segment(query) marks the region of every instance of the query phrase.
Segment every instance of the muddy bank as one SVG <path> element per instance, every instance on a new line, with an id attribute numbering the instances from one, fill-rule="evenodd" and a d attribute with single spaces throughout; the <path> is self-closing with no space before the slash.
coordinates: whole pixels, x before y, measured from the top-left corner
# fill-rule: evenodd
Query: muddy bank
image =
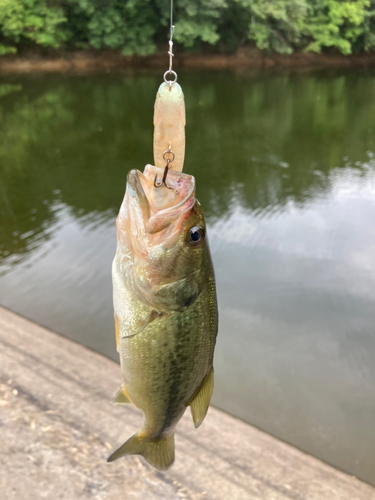
<path id="1" fill-rule="evenodd" d="M 370 67 L 375 66 L 375 54 L 361 54 L 346 56 L 335 53 L 326 54 L 304 53 L 297 53 L 289 56 L 277 54 L 268 54 L 253 47 L 240 50 L 233 54 L 177 54 L 174 59 L 174 68 L 232 69 L 291 68 L 297 68 L 308 69 L 328 67 Z M 0 58 L 0 73 L 26 73 L 35 71 L 52 72 L 85 72 L 107 70 L 118 68 L 167 68 L 168 59 L 165 52 L 159 52 L 153 56 L 141 57 L 128 57 L 112 52 L 100 52 L 79 51 L 75 52 L 40 53 L 22 54 L 15 56 L 4 56 Z"/>

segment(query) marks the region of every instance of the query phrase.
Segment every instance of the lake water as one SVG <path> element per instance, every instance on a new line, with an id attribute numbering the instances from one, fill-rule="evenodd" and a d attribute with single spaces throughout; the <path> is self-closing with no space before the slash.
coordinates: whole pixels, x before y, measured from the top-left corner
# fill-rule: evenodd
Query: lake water
<path id="1" fill-rule="evenodd" d="M 187 148 L 185 171 L 196 176 L 198 197 L 204 207 L 217 279 L 220 316 L 220 327 L 215 360 L 215 405 L 300 448 L 375 485 L 375 71 L 297 74 L 204 72 L 179 72 L 179 79 L 185 94 L 187 110 Z M 161 73 L 134 72 L 80 76 L 28 76 L 1 77 L 0 87 L 0 303 L 116 360 L 110 269 L 115 250 L 115 218 L 123 196 L 127 172 L 152 161 L 153 104 Z"/>

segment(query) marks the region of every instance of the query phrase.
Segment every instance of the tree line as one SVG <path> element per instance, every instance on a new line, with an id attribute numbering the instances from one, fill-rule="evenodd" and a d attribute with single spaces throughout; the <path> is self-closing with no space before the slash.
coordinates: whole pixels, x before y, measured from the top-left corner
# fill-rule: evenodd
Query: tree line
<path id="1" fill-rule="evenodd" d="M 287 54 L 297 51 L 309 51 L 320 52 L 333 48 L 345 55 L 375 50 L 375 0 L 175 0 L 175 25 L 174 40 L 187 50 L 229 52 L 247 44 L 252 44 L 263 50 Z M 125 55 L 151 55 L 167 39 L 170 10 L 170 0 L 0 0 L 0 55 L 15 53 L 20 49 L 33 47 L 75 49 L 114 49 Z"/>

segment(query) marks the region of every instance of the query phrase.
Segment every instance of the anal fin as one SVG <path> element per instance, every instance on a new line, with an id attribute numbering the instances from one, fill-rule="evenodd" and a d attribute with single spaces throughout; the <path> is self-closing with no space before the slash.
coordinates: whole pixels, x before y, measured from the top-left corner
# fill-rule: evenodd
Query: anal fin
<path id="1" fill-rule="evenodd" d="M 113 400 L 113 403 L 120 404 L 132 404 L 132 403 L 129 397 L 126 392 L 124 385 L 121 385 L 115 396 Z"/>
<path id="2" fill-rule="evenodd" d="M 198 391 L 194 396 L 190 403 L 191 412 L 195 427 L 199 427 L 203 421 L 207 413 L 213 391 L 214 383 L 214 371 L 212 367 L 210 371 L 206 376 L 203 381 Z"/>

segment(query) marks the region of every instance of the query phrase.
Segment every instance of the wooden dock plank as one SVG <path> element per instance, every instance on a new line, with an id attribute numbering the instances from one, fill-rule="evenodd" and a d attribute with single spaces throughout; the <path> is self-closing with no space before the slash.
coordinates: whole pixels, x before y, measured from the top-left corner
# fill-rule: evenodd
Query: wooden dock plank
<path id="1" fill-rule="evenodd" d="M 113 448 L 118 446 L 139 429 L 143 417 L 134 407 L 112 405 L 110 401 L 121 382 L 119 366 L 110 360 L 0 307 L 0 389 L 1 465 L 0 484 L 1 498 L 5 500 L 38 500 L 42 499 L 83 500 L 87 499 L 124 500 L 140 499 L 213 500 L 375 500 L 375 489 L 368 485 L 323 463 L 237 419 L 211 407 L 205 421 L 198 430 L 194 429 L 189 410 L 185 414 L 176 431 L 176 462 L 170 470 L 163 472 L 154 470 L 138 457 L 126 457 L 110 464 L 105 461 Z"/>

